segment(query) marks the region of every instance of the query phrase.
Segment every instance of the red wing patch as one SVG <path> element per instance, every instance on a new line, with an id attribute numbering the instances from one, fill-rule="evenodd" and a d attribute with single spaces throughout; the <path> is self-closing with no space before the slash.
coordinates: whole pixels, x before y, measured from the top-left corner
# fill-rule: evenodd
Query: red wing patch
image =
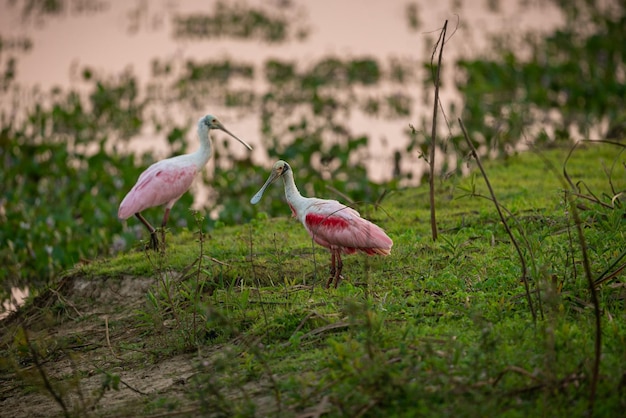
<path id="1" fill-rule="evenodd" d="M 326 215 L 314 213 L 310 213 L 306 215 L 306 222 L 309 227 L 317 227 L 321 226 L 326 227 L 333 230 L 338 230 L 343 229 L 348 227 L 349 225 L 348 221 L 340 216 Z"/>

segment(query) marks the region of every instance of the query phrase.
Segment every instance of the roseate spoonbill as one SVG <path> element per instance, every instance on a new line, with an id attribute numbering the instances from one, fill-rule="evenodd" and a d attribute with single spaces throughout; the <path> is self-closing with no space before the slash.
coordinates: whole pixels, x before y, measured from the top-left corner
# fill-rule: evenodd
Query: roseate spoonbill
<path id="1" fill-rule="evenodd" d="M 283 178 L 285 195 L 293 215 L 303 224 L 309 234 L 316 243 L 329 249 L 331 253 L 331 260 L 330 277 L 326 285 L 327 289 L 333 281 L 335 289 L 342 278 L 341 274 L 343 265 L 341 258 L 341 253 L 350 254 L 360 251 L 370 255 L 389 255 L 393 242 L 381 228 L 369 221 L 362 218 L 356 210 L 346 206 L 335 200 L 329 200 L 303 197 L 296 187 L 292 170 L 288 163 L 282 160 L 275 163 L 268 179 L 258 192 L 253 196 L 250 202 L 254 204 L 258 203 L 267 187 L 281 176 Z"/>
<path id="2" fill-rule="evenodd" d="M 209 131 L 213 129 L 222 130 L 240 142 L 248 149 L 253 150 L 247 143 L 237 137 L 224 127 L 222 123 L 215 116 L 207 115 L 198 120 L 198 135 L 200 142 L 200 148 L 194 153 L 177 156 L 156 162 L 147 168 L 139 177 L 137 182 L 121 202 L 117 216 L 122 220 L 129 218 L 134 214 L 150 231 L 151 247 L 156 250 L 160 244 L 156 234 L 156 229 L 139 213 L 146 209 L 165 204 L 165 212 L 162 222 L 162 240 L 164 245 L 165 239 L 164 228 L 168 220 L 171 209 L 176 202 L 190 187 L 196 174 L 200 172 L 212 155 L 212 146 Z"/>

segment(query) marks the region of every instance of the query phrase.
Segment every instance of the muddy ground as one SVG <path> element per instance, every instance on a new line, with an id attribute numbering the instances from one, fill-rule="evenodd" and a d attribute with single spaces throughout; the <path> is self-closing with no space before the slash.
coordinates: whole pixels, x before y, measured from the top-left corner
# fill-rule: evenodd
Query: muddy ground
<path id="1" fill-rule="evenodd" d="M 191 353 L 157 360 L 141 349 L 140 332 L 136 327 L 125 327 L 145 302 L 145 294 L 154 281 L 148 278 L 124 277 L 113 279 L 88 279 L 78 276 L 64 278 L 58 287 L 36 298 L 32 305 L 13 314 L 0 324 L 0 335 L 4 357 L 0 369 L 0 416 L 17 418 L 63 416 L 63 407 L 73 416 L 134 416 L 138 414 L 157 414 L 172 405 L 184 416 L 186 407 L 193 416 L 195 408 L 192 401 L 185 396 L 185 388 L 194 371 L 193 365 L 199 354 Z M 118 390 L 104 390 L 107 374 L 119 377 Z M 158 399 L 164 399 L 161 407 L 150 405 L 158 405 Z M 22 328 L 27 331 L 27 339 L 23 337 Z M 29 347 L 39 347 L 38 354 Z"/>

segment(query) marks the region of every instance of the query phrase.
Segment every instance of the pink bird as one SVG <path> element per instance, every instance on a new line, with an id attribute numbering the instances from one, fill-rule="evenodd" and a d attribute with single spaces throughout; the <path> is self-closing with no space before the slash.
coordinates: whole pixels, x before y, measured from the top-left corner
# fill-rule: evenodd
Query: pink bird
<path id="1" fill-rule="evenodd" d="M 156 234 L 156 229 L 139 213 L 146 209 L 165 204 L 165 212 L 161 226 L 163 246 L 165 242 L 164 229 L 168 220 L 171 209 L 176 202 L 190 187 L 195 177 L 206 164 L 212 154 L 212 145 L 209 133 L 210 129 L 218 129 L 225 132 L 240 142 L 248 149 L 252 149 L 248 144 L 227 130 L 217 118 L 211 115 L 207 115 L 198 120 L 198 134 L 200 142 L 200 147 L 195 153 L 177 156 L 154 163 L 143 172 L 134 186 L 121 202 L 117 216 L 122 220 L 129 218 L 134 214 L 147 228 L 150 232 L 151 246 L 155 251 L 159 246 L 159 241 Z"/>
<path id="2" fill-rule="evenodd" d="M 255 204 L 259 202 L 266 188 L 279 177 L 283 178 L 286 199 L 294 216 L 303 224 L 309 234 L 316 243 L 330 249 L 331 255 L 331 262 L 330 277 L 326 285 L 327 289 L 333 281 L 335 289 L 342 278 L 341 274 L 343 265 L 341 258 L 341 253 L 350 254 L 360 251 L 370 255 L 376 254 L 385 256 L 390 254 L 393 242 L 381 228 L 367 220 L 363 219 L 357 211 L 334 200 L 329 200 L 303 197 L 296 188 L 292 169 L 286 161 L 279 161 L 274 164 L 271 174 L 263 186 L 251 199 L 251 203 Z"/>

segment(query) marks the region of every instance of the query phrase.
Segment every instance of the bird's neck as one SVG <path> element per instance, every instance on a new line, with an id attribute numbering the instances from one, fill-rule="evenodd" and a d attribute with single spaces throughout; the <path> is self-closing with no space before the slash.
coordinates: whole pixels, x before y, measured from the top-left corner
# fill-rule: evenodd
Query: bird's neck
<path id="1" fill-rule="evenodd" d="M 292 172 L 288 171 L 283 177 L 285 193 L 286 198 L 295 216 L 297 216 L 298 212 L 302 209 L 306 202 L 307 198 L 302 196 L 296 186 Z"/>
<path id="2" fill-rule="evenodd" d="M 210 132 L 206 125 L 201 124 L 198 129 L 198 135 L 200 142 L 200 147 L 196 153 L 198 156 L 197 160 L 198 164 L 198 168 L 200 169 L 205 166 L 212 154 L 212 144 L 209 132 Z"/>

